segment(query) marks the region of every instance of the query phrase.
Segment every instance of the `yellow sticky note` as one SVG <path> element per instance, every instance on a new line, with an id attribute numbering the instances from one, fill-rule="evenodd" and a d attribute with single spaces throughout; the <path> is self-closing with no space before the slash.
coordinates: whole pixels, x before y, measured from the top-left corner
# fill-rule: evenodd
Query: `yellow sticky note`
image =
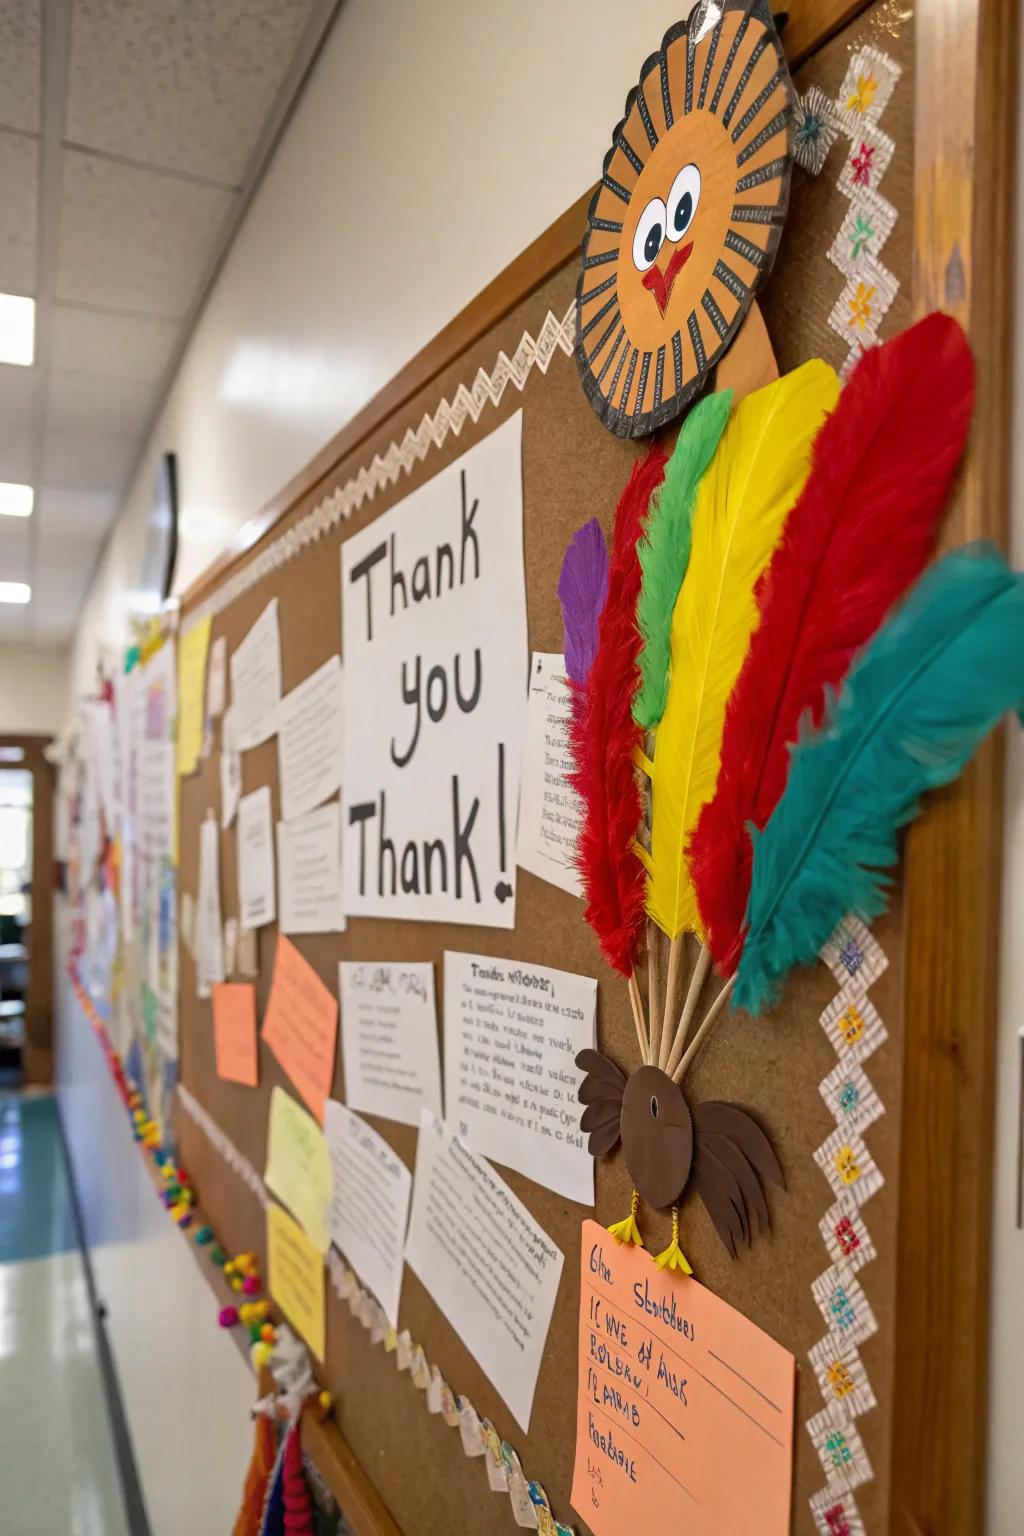
<path id="1" fill-rule="evenodd" d="M 178 708 L 177 731 L 177 768 L 179 776 L 191 774 L 197 767 L 203 742 L 204 720 L 205 679 L 212 621 L 208 614 L 181 634 L 178 645 Z"/>
<path id="2" fill-rule="evenodd" d="M 283 1208 L 272 1203 L 267 1207 L 267 1238 L 270 1293 L 319 1361 L 325 1360 L 325 1307 L 323 1258 L 301 1227 Z"/>
<path id="3" fill-rule="evenodd" d="M 267 1162 L 264 1176 L 267 1187 L 291 1210 L 321 1253 L 325 1252 L 329 1244 L 328 1216 L 332 1195 L 332 1168 L 326 1140 L 317 1121 L 282 1088 L 275 1085 L 271 1097 Z"/>

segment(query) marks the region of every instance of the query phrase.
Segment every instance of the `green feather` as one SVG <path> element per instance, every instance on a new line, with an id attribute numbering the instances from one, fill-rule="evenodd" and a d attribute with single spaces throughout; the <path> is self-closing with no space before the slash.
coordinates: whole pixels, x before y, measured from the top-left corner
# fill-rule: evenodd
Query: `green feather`
<path id="1" fill-rule="evenodd" d="M 698 486 L 713 458 L 726 425 L 732 404 L 733 390 L 726 390 L 704 397 L 689 414 L 682 427 L 661 488 L 655 496 L 638 549 L 643 579 L 635 618 L 643 641 L 639 661 L 641 681 L 633 702 L 634 720 L 646 730 L 656 729 L 663 715 L 668 693 L 671 631 L 673 612 L 690 559 L 692 518 Z"/>
<path id="2" fill-rule="evenodd" d="M 790 968 L 813 959 L 847 911 L 869 921 L 888 908 L 889 869 L 898 861 L 898 830 L 916 817 L 922 792 L 949 783 L 961 773 L 980 742 L 1008 711 L 1018 709 L 1024 699 L 1024 577 L 1011 572 L 993 546 L 973 545 L 947 556 L 924 575 L 899 611 L 887 621 L 856 662 L 820 731 L 805 733 L 793 749 L 786 790 L 761 835 L 753 828 L 754 862 L 745 941 L 737 978 L 735 1004 L 755 1013 L 772 1001 Z"/>

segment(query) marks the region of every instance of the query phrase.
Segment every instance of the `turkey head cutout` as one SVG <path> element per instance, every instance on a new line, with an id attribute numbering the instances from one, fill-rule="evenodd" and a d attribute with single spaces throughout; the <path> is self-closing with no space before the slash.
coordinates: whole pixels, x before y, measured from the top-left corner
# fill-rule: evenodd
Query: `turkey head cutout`
<path id="1" fill-rule="evenodd" d="M 589 1048 L 578 1055 L 575 1064 L 586 1073 L 578 1092 L 584 1108 L 580 1128 L 589 1134 L 589 1150 L 594 1157 L 608 1154 L 620 1139 L 634 1188 L 643 1199 L 659 1209 L 674 1205 L 690 1190 L 702 1200 L 721 1241 L 734 1259 L 741 1245 L 752 1241 L 752 1216 L 756 1213 L 762 1230 L 771 1228 L 764 1186 L 768 1183 L 784 1188 L 782 1172 L 769 1140 L 754 1119 L 741 1108 L 716 1101 L 689 1106 L 680 1087 L 664 1072 L 652 1065 L 641 1066 L 628 1078 L 604 1055 Z"/>
<path id="2" fill-rule="evenodd" d="M 671 421 L 696 400 L 744 322 L 758 288 L 770 272 L 788 206 L 794 131 L 793 87 L 766 0 L 706 0 L 666 34 L 659 51 L 648 58 L 616 128 L 590 208 L 577 290 L 577 364 L 587 396 L 610 430 L 621 436 L 645 436 Z"/>

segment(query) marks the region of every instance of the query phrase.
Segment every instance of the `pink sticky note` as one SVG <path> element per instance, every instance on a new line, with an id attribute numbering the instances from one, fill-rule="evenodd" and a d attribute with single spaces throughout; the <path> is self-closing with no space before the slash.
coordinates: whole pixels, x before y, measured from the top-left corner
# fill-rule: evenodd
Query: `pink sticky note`
<path id="1" fill-rule="evenodd" d="M 252 1087 L 258 1085 L 258 1051 L 257 1044 L 255 990 L 251 984 L 216 983 L 211 988 L 213 1013 L 216 1067 L 218 1075 L 223 1079 Z"/>
<path id="2" fill-rule="evenodd" d="M 328 989 L 294 944 L 284 934 L 278 934 L 273 977 L 261 1035 L 321 1125 L 332 1082 L 338 1029 L 338 1003 L 336 995 Z"/>
<path id="3" fill-rule="evenodd" d="M 659 1270 L 645 1250 L 619 1245 L 599 1223 L 586 1221 L 582 1239 L 577 1440 L 571 1503 L 596 1536 L 618 1536 L 625 1530 L 643 1531 L 646 1536 L 709 1536 L 756 1531 L 759 1536 L 788 1536 L 792 1487 L 795 1358 L 762 1330 L 692 1278 Z"/>

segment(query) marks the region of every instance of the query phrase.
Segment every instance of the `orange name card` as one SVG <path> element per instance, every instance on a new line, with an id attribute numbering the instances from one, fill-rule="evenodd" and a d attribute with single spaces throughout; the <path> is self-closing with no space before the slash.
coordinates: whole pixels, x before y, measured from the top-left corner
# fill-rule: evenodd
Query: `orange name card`
<path id="1" fill-rule="evenodd" d="M 216 1066 L 218 1077 L 254 1088 L 258 1083 L 258 1049 L 257 1044 L 255 990 L 251 984 L 217 983 L 212 986 L 212 999 Z"/>
<path id="2" fill-rule="evenodd" d="M 713 1536 L 756 1531 L 759 1536 L 788 1536 L 791 1500 L 795 1385 L 795 1358 L 717 1296 L 692 1279 L 660 1271 L 643 1249 L 619 1245 L 601 1225 L 587 1220 L 582 1242 L 577 1439 L 571 1503 L 596 1536 L 619 1536 L 631 1530 L 647 1536 Z"/>
<path id="3" fill-rule="evenodd" d="M 273 977 L 262 1033 L 264 1039 L 320 1124 L 323 1123 L 324 1108 L 332 1083 L 338 1027 L 338 1003 L 336 995 L 327 988 L 293 943 L 284 934 L 278 934 Z"/>

